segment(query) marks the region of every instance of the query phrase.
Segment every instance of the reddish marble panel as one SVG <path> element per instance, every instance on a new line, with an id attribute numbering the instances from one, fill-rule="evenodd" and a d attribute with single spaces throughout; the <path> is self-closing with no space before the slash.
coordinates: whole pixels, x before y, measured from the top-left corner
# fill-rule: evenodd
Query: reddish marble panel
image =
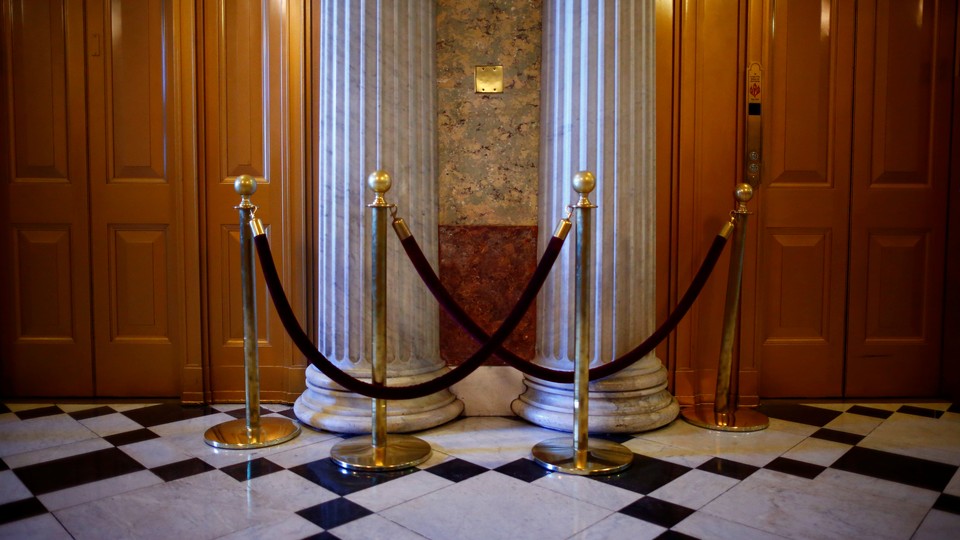
<path id="1" fill-rule="evenodd" d="M 439 230 L 439 256 L 440 278 L 456 300 L 461 304 L 468 314 L 489 333 L 495 331 L 509 313 L 535 269 L 537 261 L 537 226 L 468 226 L 440 225 Z M 449 365 L 459 365 L 480 346 L 448 316 L 441 311 L 440 322 L 440 357 Z M 536 307 L 534 304 L 506 343 L 508 348 L 523 358 L 532 359 L 534 354 L 536 323 Z M 500 359 L 493 358 L 487 364 L 504 365 Z"/>

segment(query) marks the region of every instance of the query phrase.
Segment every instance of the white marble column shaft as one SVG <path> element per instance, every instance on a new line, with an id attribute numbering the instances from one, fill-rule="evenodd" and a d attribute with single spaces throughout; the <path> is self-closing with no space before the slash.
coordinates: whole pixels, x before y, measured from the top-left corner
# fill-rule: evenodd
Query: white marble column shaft
<path id="1" fill-rule="evenodd" d="M 590 170 L 596 174 L 597 188 L 589 197 L 597 205 L 593 241 L 595 246 L 593 316 L 592 366 L 609 362 L 640 344 L 655 328 L 655 202 L 655 18 L 653 2 L 625 2 L 614 0 L 545 0 L 544 11 L 539 243 L 542 251 L 566 205 L 576 201 L 570 180 L 578 170 Z M 627 370 L 590 385 L 589 426 L 591 432 L 634 432 L 657 428 L 675 419 L 680 408 L 667 389 L 667 371 L 653 352 Z M 536 361 L 552 368 L 571 370 L 574 364 L 574 252 L 572 244 L 564 250 L 538 300 Z M 515 413 L 539 425 L 570 432 L 573 425 L 572 385 L 557 384 L 525 377 L 526 390 L 512 405 Z"/>
<path id="2" fill-rule="evenodd" d="M 320 5 L 319 109 L 318 218 L 318 349 L 333 362 L 357 378 L 371 379 L 370 257 L 371 211 L 365 206 L 375 198 L 365 182 L 369 173 L 382 168 L 392 176 L 393 186 L 384 199 L 395 204 L 435 268 L 438 248 L 435 115 L 435 10 L 433 2 L 399 2 L 380 0 L 321 0 Z M 388 385 L 406 385 L 430 379 L 448 370 L 439 355 L 438 307 L 411 266 L 392 230 L 388 228 L 387 361 Z M 371 399 L 345 391 L 311 365 L 306 372 L 307 389 L 293 406 L 298 418 L 311 426 L 335 432 L 362 433 L 371 431 Z M 464 405 L 447 390 L 421 399 L 388 402 L 387 430 L 393 432 L 415 431 L 439 425 L 458 416 Z"/>

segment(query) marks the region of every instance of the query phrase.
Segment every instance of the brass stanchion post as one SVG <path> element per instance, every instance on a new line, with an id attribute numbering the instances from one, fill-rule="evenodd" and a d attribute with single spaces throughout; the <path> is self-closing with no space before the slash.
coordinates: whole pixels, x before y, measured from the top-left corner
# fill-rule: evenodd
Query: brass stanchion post
<path id="1" fill-rule="evenodd" d="M 371 435 L 355 437 L 336 444 L 331 450 L 331 458 L 340 466 L 349 469 L 369 471 L 385 471 L 403 469 L 415 466 L 427 460 L 432 450 L 428 443 L 418 438 L 404 435 L 388 435 L 386 431 L 387 400 L 373 398 L 372 403 L 372 418 Z M 376 193 L 375 200 L 367 206 L 372 209 L 371 258 L 372 263 L 371 314 L 373 331 L 372 340 L 372 383 L 382 387 L 386 381 L 386 345 L 386 292 L 386 232 L 389 213 L 395 206 L 386 202 L 382 196 L 391 188 L 391 179 L 385 171 L 379 170 L 370 174 L 367 181 L 370 188 Z"/>
<path id="2" fill-rule="evenodd" d="M 254 215 L 257 208 L 249 198 L 258 189 L 255 179 L 248 175 L 240 175 L 234 182 L 235 191 L 241 195 L 241 203 L 235 207 L 239 212 L 242 303 L 243 317 L 243 349 L 245 376 L 245 395 L 246 411 L 245 418 L 226 422 L 210 428 L 204 433 L 205 442 L 213 447 L 229 449 L 250 449 L 276 445 L 295 438 L 301 430 L 299 425 L 284 417 L 260 418 L 260 394 L 254 272 L 254 255 L 252 227 L 263 228 Z"/>
<path id="3" fill-rule="evenodd" d="M 594 216 L 592 210 L 598 207 L 590 202 L 587 196 L 595 188 L 595 176 L 587 171 L 581 171 L 574 176 L 573 187 L 579 194 L 579 201 L 569 208 L 577 212 L 576 224 L 575 299 L 575 357 L 573 423 L 573 441 L 564 437 L 542 441 L 533 447 L 532 454 L 536 462 L 548 470 L 577 475 L 595 475 L 619 472 L 629 466 L 633 459 L 633 453 L 623 445 L 605 440 L 588 438 L 588 411 L 589 401 L 588 390 L 592 337 L 591 316 L 594 293 L 593 244 L 592 240 Z"/>
<path id="4" fill-rule="evenodd" d="M 700 427 L 722 431 L 735 431 L 744 432 L 764 430 L 770 424 L 766 416 L 751 408 L 738 408 L 739 358 L 733 354 L 739 308 L 743 265 L 743 258 L 748 212 L 746 204 L 753 196 L 753 189 L 749 184 L 743 183 L 738 185 L 735 191 L 737 206 L 732 215 L 731 221 L 734 231 L 727 285 L 720 353 L 718 365 L 715 404 L 703 404 L 682 410 L 682 415 L 689 422 Z"/>

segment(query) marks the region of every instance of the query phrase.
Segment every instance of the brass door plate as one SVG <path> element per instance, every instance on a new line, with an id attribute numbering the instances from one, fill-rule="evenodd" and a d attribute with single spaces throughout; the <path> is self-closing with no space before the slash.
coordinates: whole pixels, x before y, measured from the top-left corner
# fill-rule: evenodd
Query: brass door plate
<path id="1" fill-rule="evenodd" d="M 475 93 L 503 93 L 503 67 L 499 65 L 496 66 L 476 66 L 475 71 Z"/>

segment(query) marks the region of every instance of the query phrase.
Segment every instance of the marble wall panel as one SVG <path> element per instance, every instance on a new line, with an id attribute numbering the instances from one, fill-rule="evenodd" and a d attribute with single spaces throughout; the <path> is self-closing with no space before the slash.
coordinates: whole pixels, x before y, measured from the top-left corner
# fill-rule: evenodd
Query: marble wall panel
<path id="1" fill-rule="evenodd" d="M 439 255 L 440 277 L 454 297 L 480 326 L 492 334 L 509 313 L 535 269 L 537 258 L 537 228 L 533 226 L 441 226 L 439 230 Z M 459 364 L 477 350 L 479 345 L 446 314 L 440 314 L 440 341 L 441 357 L 449 365 Z M 534 356 L 536 309 L 533 305 L 505 345 L 516 354 L 528 360 Z M 504 365 L 501 360 L 494 358 L 487 364 Z"/>
<path id="2" fill-rule="evenodd" d="M 437 0 L 437 81 L 439 188 L 439 224 L 444 225 L 536 225 L 539 158 L 541 41 L 541 0 Z M 504 89 L 503 94 L 476 94 L 474 84 L 474 69 L 480 65 L 503 65 Z"/>

